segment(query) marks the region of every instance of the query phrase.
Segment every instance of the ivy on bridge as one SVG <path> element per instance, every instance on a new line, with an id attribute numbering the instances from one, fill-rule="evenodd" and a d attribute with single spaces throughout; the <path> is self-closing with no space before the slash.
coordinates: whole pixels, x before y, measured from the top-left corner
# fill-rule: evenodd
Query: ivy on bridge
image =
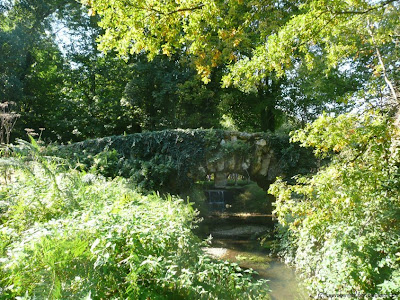
<path id="1" fill-rule="evenodd" d="M 107 137 L 89 140 L 59 147 L 57 154 L 72 160 L 76 167 L 97 172 L 107 177 L 121 176 L 131 178 L 141 191 L 151 191 L 155 190 L 173 193 L 179 193 L 188 189 L 195 181 L 205 179 L 206 175 L 213 174 L 217 184 L 223 184 L 227 174 L 235 173 L 243 175 L 258 183 L 262 188 L 267 189 L 277 176 L 284 176 L 289 177 L 293 174 L 308 172 L 312 156 L 311 152 L 294 144 L 290 144 L 288 136 L 269 133 L 250 133 L 209 129 L 177 129 Z M 303 167 L 308 165 L 308 169 Z"/>

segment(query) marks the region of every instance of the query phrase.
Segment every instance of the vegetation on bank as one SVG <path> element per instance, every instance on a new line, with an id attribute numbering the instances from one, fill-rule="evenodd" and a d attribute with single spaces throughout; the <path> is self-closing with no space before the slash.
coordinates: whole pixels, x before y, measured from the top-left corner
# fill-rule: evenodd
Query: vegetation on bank
<path id="1" fill-rule="evenodd" d="M 293 141 L 300 141 L 305 146 L 314 147 L 316 155 L 320 157 L 330 156 L 332 160 L 330 164 L 322 168 L 313 176 L 298 176 L 296 184 L 290 185 L 279 179 L 269 190 L 276 196 L 276 213 L 279 219 L 281 251 L 287 261 L 293 263 L 302 274 L 314 294 L 321 293 L 327 295 L 350 295 L 371 298 L 375 295 L 384 299 L 394 299 L 400 295 L 400 182 L 399 158 L 400 142 L 399 130 L 385 114 L 375 113 L 365 113 L 361 117 L 353 114 L 343 115 L 335 118 L 324 115 L 304 129 L 296 132 L 292 136 Z"/>
<path id="2" fill-rule="evenodd" d="M 172 196 L 161 199 L 158 194 L 142 195 L 136 192 L 128 181 L 119 177 L 109 180 L 99 175 L 60 168 L 60 159 L 42 157 L 35 147 L 23 142 L 24 148 L 14 148 L 14 154 L 23 152 L 27 154 L 16 158 L 2 158 L 1 167 L 7 168 L 10 179 L 0 187 L 0 298 L 7 299 L 18 297 L 22 299 L 98 299 L 103 298 L 128 299 L 237 299 L 245 297 L 251 299 L 268 299 L 268 288 L 265 280 L 253 281 L 251 271 L 240 269 L 238 265 L 212 259 L 200 249 L 205 246 L 191 231 L 195 225 L 197 212 L 193 210 L 191 204 Z"/>

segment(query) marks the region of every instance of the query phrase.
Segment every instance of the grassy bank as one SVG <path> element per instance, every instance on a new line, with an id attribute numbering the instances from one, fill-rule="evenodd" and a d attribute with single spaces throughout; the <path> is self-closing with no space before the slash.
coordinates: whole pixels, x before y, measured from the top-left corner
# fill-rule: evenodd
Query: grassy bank
<path id="1" fill-rule="evenodd" d="M 18 297 L 25 299 L 237 299 L 268 299 L 265 281 L 253 281 L 251 272 L 241 270 L 237 265 L 213 259 L 204 254 L 201 248 L 204 244 L 192 232 L 197 213 L 185 201 L 172 197 L 162 199 L 156 194 L 144 196 L 134 191 L 125 179 L 108 180 L 103 177 L 61 168 L 55 163 L 36 155 L 30 155 L 28 163 L 25 156 L 18 160 L 2 159 L 3 168 L 7 165 L 10 173 L 10 165 L 19 166 L 13 168 L 11 180 L 1 186 L 0 195 L 0 298 L 7 299 Z"/>

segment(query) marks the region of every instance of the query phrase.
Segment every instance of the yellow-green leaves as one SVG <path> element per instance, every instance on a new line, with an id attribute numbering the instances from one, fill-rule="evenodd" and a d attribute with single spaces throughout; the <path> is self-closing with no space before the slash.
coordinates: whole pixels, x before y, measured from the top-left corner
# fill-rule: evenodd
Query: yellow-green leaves
<path id="1" fill-rule="evenodd" d="M 392 68 L 397 60 L 396 49 L 396 41 L 393 37 L 399 32 L 400 24 L 400 8 L 396 1 L 388 1 L 380 3 L 368 1 L 319 1 L 315 0 L 306 2 L 299 6 L 299 12 L 295 14 L 284 24 L 276 28 L 274 32 L 268 36 L 266 41 L 262 41 L 258 46 L 253 47 L 252 58 L 246 61 L 245 59 L 234 65 L 224 83 L 240 83 L 248 90 L 252 88 L 250 83 L 246 82 L 248 77 L 253 77 L 258 82 L 273 72 L 279 77 L 284 75 L 286 70 L 292 68 L 295 61 L 302 60 L 311 70 L 314 65 L 314 56 L 322 56 L 325 60 L 328 68 L 333 68 L 346 61 L 354 61 L 360 59 L 367 59 L 376 57 L 376 49 L 384 49 L 388 53 L 383 59 L 383 63 Z M 375 37 L 373 41 L 370 32 L 371 27 Z M 374 65 L 382 64 L 376 60 Z"/>
<path id="2" fill-rule="evenodd" d="M 335 117 L 324 114 L 313 123 L 308 125 L 303 129 L 292 133 L 292 141 L 302 142 L 302 146 L 315 148 L 315 153 L 323 157 L 333 153 L 338 153 L 343 151 L 352 149 L 352 152 L 357 149 L 365 151 L 370 145 L 372 140 L 377 136 L 386 136 L 388 128 L 384 120 L 383 116 L 376 114 L 366 113 L 361 118 L 354 114 L 346 114 Z"/>
<path id="3" fill-rule="evenodd" d="M 197 0 L 173 1 L 137 0 L 133 1 L 117 0 L 82 0 L 83 4 L 90 6 L 90 14 L 96 13 L 101 16 L 100 26 L 104 28 L 105 32 L 99 39 L 100 49 L 104 51 L 117 50 L 122 55 L 146 52 L 150 59 L 159 54 L 170 56 L 175 53 L 183 51 L 191 55 L 198 73 L 202 76 L 204 82 L 208 82 L 212 69 L 224 63 L 235 63 L 243 50 L 248 52 L 261 42 L 256 39 L 260 34 L 264 36 L 268 35 L 273 24 L 277 22 L 272 14 L 271 21 L 264 19 L 265 15 L 270 11 L 274 13 L 279 10 L 274 7 L 273 1 L 236 1 L 209 0 L 201 1 Z M 262 26 L 268 33 L 258 30 Z"/>
<path id="4" fill-rule="evenodd" d="M 285 226 L 281 233 L 285 254 L 306 276 L 311 289 L 314 293 L 322 292 L 334 295 L 355 292 L 377 294 L 397 294 L 399 290 L 399 267 L 397 255 L 400 246 L 399 225 L 400 208 L 398 156 L 393 156 L 394 151 L 391 147 L 399 148 L 395 142 L 398 138 L 397 130 L 388 119 L 377 113 L 364 112 L 362 116 L 351 114 L 332 117 L 325 114 L 312 124 L 292 135 L 292 139 L 300 142 L 305 146 L 312 146 L 320 156 L 331 155 L 331 161 L 312 176 L 295 178 L 296 184 L 288 184 L 279 180 L 271 186 L 269 191 L 277 197 L 275 212 L 281 224 Z"/>

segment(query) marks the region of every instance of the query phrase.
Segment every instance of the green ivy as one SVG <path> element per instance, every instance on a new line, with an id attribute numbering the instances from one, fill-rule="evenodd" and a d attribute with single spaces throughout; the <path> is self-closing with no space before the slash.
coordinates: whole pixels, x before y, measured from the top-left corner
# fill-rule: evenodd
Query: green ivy
<path id="1" fill-rule="evenodd" d="M 166 191 L 172 193 L 178 193 L 189 189 L 194 184 L 194 177 L 198 176 L 198 168 L 207 161 L 216 161 L 234 156 L 247 157 L 254 149 L 254 141 L 258 138 L 264 139 L 273 150 L 278 158 L 281 169 L 288 178 L 295 174 L 308 172 L 316 165 L 311 152 L 289 142 L 288 136 L 275 135 L 270 133 L 263 133 L 247 134 L 246 140 L 231 141 L 230 137 L 234 132 L 219 130 L 211 130 L 196 129 L 192 130 L 168 130 L 135 134 L 123 136 L 114 136 L 90 140 L 65 146 L 57 147 L 49 152 L 68 159 L 72 162 L 73 166 L 86 171 L 90 170 L 108 177 L 122 176 L 131 179 L 141 191 Z"/>

